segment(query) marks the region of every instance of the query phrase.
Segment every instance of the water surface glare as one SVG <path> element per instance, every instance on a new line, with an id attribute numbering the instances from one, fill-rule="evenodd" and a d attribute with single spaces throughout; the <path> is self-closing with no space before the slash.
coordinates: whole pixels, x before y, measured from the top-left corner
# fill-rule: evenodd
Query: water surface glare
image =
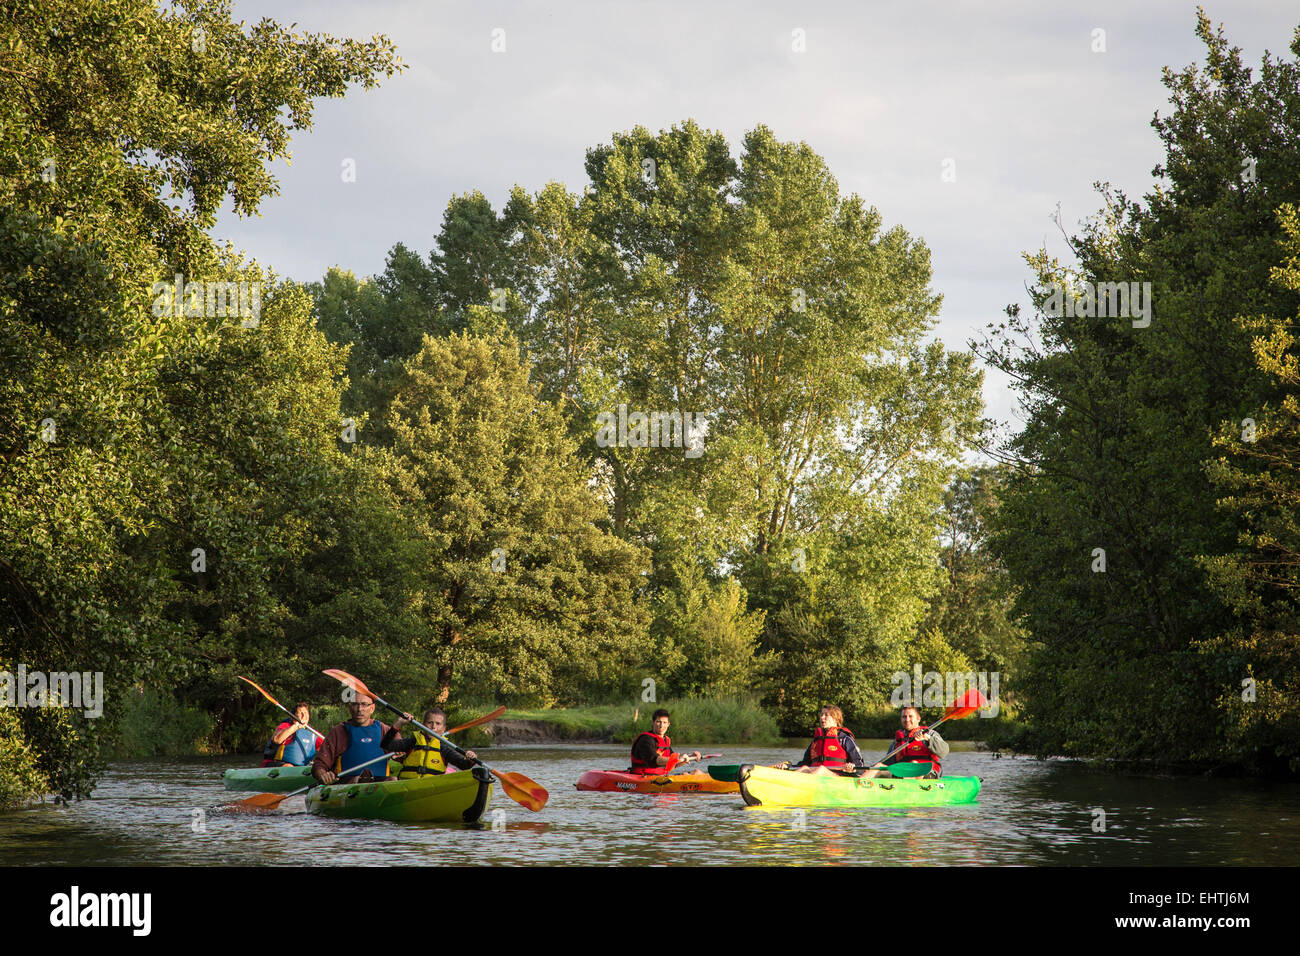
<path id="1" fill-rule="evenodd" d="M 222 807 L 249 794 L 224 790 L 220 773 L 229 766 L 255 766 L 254 756 L 115 762 L 90 801 L 0 815 L 0 858 L 10 865 L 75 866 L 132 865 L 624 865 L 1052 865 L 1187 866 L 1292 865 L 1300 855 L 1300 784 L 1190 777 L 1105 775 L 1066 761 L 1000 758 L 955 742 L 945 773 L 985 778 L 978 803 L 964 806 L 908 809 L 813 809 L 745 808 L 738 795 L 650 795 L 578 792 L 574 785 L 584 770 L 625 768 L 625 745 L 558 745 L 501 747 L 482 752 L 496 769 L 525 773 L 550 791 L 549 805 L 533 814 L 494 788 L 485 825 L 423 824 L 323 819 L 306 814 L 300 797 L 285 802 L 283 812 L 263 815 L 230 814 Z M 725 754 L 716 763 L 771 763 L 798 757 L 795 749 L 690 745 Z M 862 741 L 864 755 L 883 753 L 885 741 Z M 1098 810 L 1105 810 L 1105 832 L 1093 830 Z M 504 810 L 501 829 L 490 825 L 496 809 Z"/>

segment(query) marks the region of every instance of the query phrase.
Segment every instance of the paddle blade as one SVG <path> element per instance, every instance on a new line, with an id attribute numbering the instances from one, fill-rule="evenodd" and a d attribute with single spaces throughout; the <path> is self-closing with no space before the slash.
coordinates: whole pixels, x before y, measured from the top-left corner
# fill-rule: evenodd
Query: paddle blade
<path id="1" fill-rule="evenodd" d="M 491 721 L 502 715 L 507 708 L 503 705 L 490 713 L 464 724 L 452 728 L 446 731 L 444 735 L 449 735 L 459 731 L 483 724 Z"/>
<path id="2" fill-rule="evenodd" d="M 923 776 L 933 770 L 933 764 L 929 762 L 898 762 L 888 766 L 888 771 L 896 777 L 918 777 Z"/>
<path id="3" fill-rule="evenodd" d="M 282 802 L 295 794 L 291 793 L 283 794 L 260 793 L 227 805 L 226 809 L 230 812 L 270 812 L 276 810 Z M 295 793 L 299 795 L 305 791 L 300 790 Z"/>
<path id="4" fill-rule="evenodd" d="M 740 765 L 711 765 L 706 768 L 709 775 L 712 779 L 725 782 L 736 782 L 739 778 Z"/>
<path id="5" fill-rule="evenodd" d="M 376 695 L 358 678 L 341 669 L 324 669 L 323 673 L 338 680 L 356 693 L 363 694 L 377 701 Z"/>
<path id="6" fill-rule="evenodd" d="M 549 792 L 524 775 L 516 772 L 505 773 L 489 768 L 501 784 L 503 791 L 514 801 L 535 812 L 542 810 L 549 799 Z"/>
<path id="7" fill-rule="evenodd" d="M 260 693 L 268 700 L 277 706 L 280 706 L 279 702 L 263 688 L 254 682 L 245 677 L 237 675 L 239 679 L 250 685 Z"/>
<path id="8" fill-rule="evenodd" d="M 957 698 L 945 711 L 945 719 L 959 719 L 969 716 L 979 710 L 989 707 L 989 703 L 982 693 L 976 688 L 972 688 L 963 695 Z"/>

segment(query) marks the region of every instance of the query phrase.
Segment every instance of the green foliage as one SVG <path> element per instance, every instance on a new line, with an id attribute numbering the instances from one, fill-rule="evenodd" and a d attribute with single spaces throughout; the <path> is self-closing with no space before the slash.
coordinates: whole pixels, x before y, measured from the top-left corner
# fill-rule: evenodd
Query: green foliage
<path id="1" fill-rule="evenodd" d="M 183 756 L 207 752 L 207 738 L 213 727 L 212 715 L 178 703 L 170 693 L 140 688 L 125 701 L 120 726 L 120 736 L 112 754 L 115 758 L 145 758 L 157 756 Z"/>
<path id="2" fill-rule="evenodd" d="M 22 807 L 29 801 L 43 796 L 51 790 L 47 776 L 40 771 L 38 754 L 26 740 L 16 711 L 6 708 L 0 708 L 0 811 Z"/>
<path id="3" fill-rule="evenodd" d="M 440 702 L 449 696 L 453 672 L 461 672 L 471 693 L 489 691 L 519 703 L 572 702 L 583 686 L 599 682 L 604 666 L 630 654 L 645 624 L 631 598 L 642 569 L 640 551 L 596 526 L 605 511 L 587 483 L 557 407 L 537 400 L 512 339 L 457 336 L 441 340 L 426 338 L 422 351 L 405 365 L 387 417 L 399 470 L 393 482 L 409 526 L 421 541 L 417 606 L 425 637 L 415 645 Z"/>
<path id="4" fill-rule="evenodd" d="M 957 475 L 944 494 L 939 559 L 943 574 L 942 584 L 932 599 L 920 633 L 936 629 L 953 648 L 967 657 L 975 670 L 999 673 L 1001 694 L 1014 687 L 1014 675 L 1020 671 L 1027 653 L 1025 629 L 1014 622 L 1013 606 L 1017 590 L 1003 564 L 990 549 L 991 523 L 997 514 L 998 492 L 1009 475 L 1005 466 L 968 469 Z"/>
<path id="5" fill-rule="evenodd" d="M 1214 495 L 1204 464 L 1212 457 L 1211 434 L 1225 420 L 1239 422 L 1263 407 L 1273 387 L 1254 363 L 1250 336 L 1236 319 L 1241 315 L 1294 316 L 1295 290 L 1269 284 L 1281 233 L 1273 210 L 1300 197 L 1297 163 L 1300 74 L 1295 63 L 1267 58 L 1257 81 L 1202 13 L 1196 30 L 1207 48 L 1206 65 L 1164 74 L 1174 110 L 1153 122 L 1167 153 L 1156 173 L 1166 178 L 1139 204 L 1103 186 L 1106 209 L 1070 242 L 1079 266 L 1071 270 L 1041 251 L 1028 259 L 1036 275 L 1036 317 L 1021 316 L 1015 305 L 985 347 L 989 360 L 1019 383 L 1027 424 L 1006 450 L 1019 463 L 1000 494 L 993 548 L 1022 589 L 1014 607 L 1038 643 L 1022 686 L 1039 751 L 1072 755 L 1180 760 L 1237 759 L 1243 751 L 1223 744 L 1224 723 L 1215 703 L 1239 691 L 1252 655 L 1203 642 L 1238 627 L 1222 592 L 1208 586 L 1203 561 L 1234 552 L 1238 532 L 1231 514 L 1206 507 Z M 1152 282 L 1154 309 L 1150 327 L 1136 327 L 1129 317 L 1048 314 L 1049 284 L 1078 288 L 1080 282 Z M 1271 747 L 1272 735 L 1256 737 L 1250 746 Z M 1105 549 L 1105 572 L 1095 570 L 1098 549 Z"/>
<path id="6" fill-rule="evenodd" d="M 1238 547 L 1227 554 L 1208 557 L 1203 562 L 1215 591 L 1237 612 L 1235 626 L 1201 644 L 1204 653 L 1219 664 L 1224 689 L 1216 700 L 1226 750 L 1236 758 L 1269 767 L 1284 765 L 1293 773 L 1300 771 L 1300 604 L 1296 597 L 1300 582 L 1300 375 L 1294 312 L 1242 320 L 1242 328 L 1251 335 L 1258 368 L 1276 384 L 1280 393 L 1249 420 L 1224 422 L 1213 442 L 1222 455 L 1208 464 L 1207 473 L 1221 497 L 1219 508 L 1234 517 L 1239 528 Z M 1279 213 L 1285 260 L 1272 272 L 1275 284 L 1300 293 L 1300 217 L 1295 206 L 1283 206 Z"/>
<path id="7" fill-rule="evenodd" d="M 90 725 L 62 711 L 35 711 L 18 718 L 51 788 L 83 797 L 101 768 L 99 745 L 112 737 L 123 703 L 139 681 L 197 692 L 209 680 L 228 701 L 238 658 L 275 636 L 294 612 L 287 597 L 304 582 L 285 571 L 314 545 L 312 521 L 330 463 L 318 461 L 313 441 L 335 432 L 340 359 L 326 353 L 301 295 L 268 293 L 260 329 L 222 315 L 175 314 L 158 301 L 153 284 L 182 272 L 185 281 L 275 281 L 206 236 L 226 198 L 244 215 L 277 189 L 268 165 L 288 155 L 288 131 L 309 127 L 314 97 L 333 96 L 399 68 L 389 43 L 289 33 L 267 19 L 250 28 L 232 20 L 228 2 L 198 2 L 161 9 L 140 0 L 41 0 L 0 21 L 0 341 L 0 655 L 35 670 L 103 671 L 106 713 Z M 208 550 L 208 570 L 197 576 L 189 561 L 196 546 Z"/>

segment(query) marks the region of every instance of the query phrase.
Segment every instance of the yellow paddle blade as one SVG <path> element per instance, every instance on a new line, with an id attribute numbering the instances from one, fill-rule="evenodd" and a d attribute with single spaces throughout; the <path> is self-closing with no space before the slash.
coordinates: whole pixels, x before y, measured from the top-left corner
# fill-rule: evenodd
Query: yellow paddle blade
<path id="1" fill-rule="evenodd" d="M 535 812 L 543 810 L 549 798 L 548 791 L 524 775 L 516 772 L 505 773 L 488 768 L 499 781 L 505 794 L 521 805 Z"/>

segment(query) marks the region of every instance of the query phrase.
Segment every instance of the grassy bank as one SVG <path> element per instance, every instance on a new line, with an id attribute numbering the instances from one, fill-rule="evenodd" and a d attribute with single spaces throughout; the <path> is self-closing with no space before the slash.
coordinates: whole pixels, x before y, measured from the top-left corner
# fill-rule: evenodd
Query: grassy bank
<path id="1" fill-rule="evenodd" d="M 670 734 L 676 745 L 693 747 L 695 743 L 773 745 L 784 742 L 774 719 L 759 707 L 756 701 L 746 698 L 725 698 L 711 699 L 685 698 L 637 705 L 612 705 L 540 710 L 507 710 L 503 718 L 533 721 L 546 724 L 560 741 L 601 738 L 630 743 L 639 732 L 649 729 L 651 716 L 660 706 L 671 712 Z"/>

